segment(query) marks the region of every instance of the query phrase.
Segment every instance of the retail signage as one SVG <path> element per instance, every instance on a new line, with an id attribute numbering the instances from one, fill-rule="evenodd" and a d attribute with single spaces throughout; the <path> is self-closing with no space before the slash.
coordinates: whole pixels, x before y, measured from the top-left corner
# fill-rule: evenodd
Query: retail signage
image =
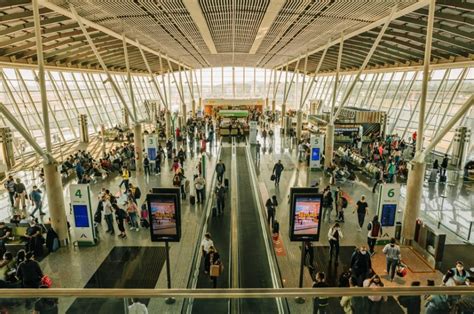
<path id="1" fill-rule="evenodd" d="M 76 240 L 79 245 L 96 245 L 96 236 L 91 206 L 90 188 L 88 184 L 70 184 L 70 195 L 72 215 L 74 223 L 73 228 Z"/>
<path id="2" fill-rule="evenodd" d="M 383 233 L 381 239 L 382 241 L 386 241 L 395 236 L 395 229 L 399 209 L 398 205 L 400 197 L 400 184 L 392 183 L 388 183 L 379 185 L 379 196 L 378 201 L 377 212 L 382 228 Z"/>

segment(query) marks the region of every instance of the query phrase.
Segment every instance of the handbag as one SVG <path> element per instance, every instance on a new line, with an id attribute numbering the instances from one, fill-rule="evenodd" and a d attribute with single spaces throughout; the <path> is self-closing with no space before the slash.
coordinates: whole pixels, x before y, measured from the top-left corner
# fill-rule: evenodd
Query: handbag
<path id="1" fill-rule="evenodd" d="M 276 176 L 273 174 L 272 173 L 270 180 L 273 181 L 276 179 Z"/>
<path id="2" fill-rule="evenodd" d="M 210 268 L 210 276 L 213 277 L 219 277 L 221 272 L 221 268 L 220 264 L 216 264 L 218 265 L 211 265 Z"/>
<path id="3" fill-rule="evenodd" d="M 400 263 L 397 265 L 396 274 L 401 277 L 405 277 L 407 275 L 408 271 L 406 265 L 405 265 L 401 263 Z"/>
<path id="4" fill-rule="evenodd" d="M 41 286 L 46 286 L 44 287 L 50 288 L 52 285 L 52 280 L 49 276 L 45 275 L 41 278 Z"/>

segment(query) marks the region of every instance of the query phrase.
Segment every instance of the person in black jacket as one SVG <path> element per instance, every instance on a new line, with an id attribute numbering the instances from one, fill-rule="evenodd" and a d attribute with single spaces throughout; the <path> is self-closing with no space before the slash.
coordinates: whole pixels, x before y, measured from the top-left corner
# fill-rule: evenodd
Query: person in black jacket
<path id="1" fill-rule="evenodd" d="M 400 296 L 399 295 L 398 300 L 400 304 L 401 305 L 407 309 L 407 314 L 419 314 L 421 310 L 421 300 L 420 296 Z M 420 282 L 418 281 L 413 281 L 411 284 L 412 287 L 415 287 L 420 286 Z"/>
<path id="2" fill-rule="evenodd" d="M 358 286 L 362 287 L 364 279 L 367 279 L 370 272 L 372 268 L 370 254 L 369 254 L 365 245 L 362 245 L 360 248 L 356 249 L 352 255 L 351 260 L 351 267 L 350 269 L 353 277 L 356 278 Z"/>
<path id="3" fill-rule="evenodd" d="M 275 185 L 279 185 L 281 174 L 284 169 L 284 167 L 281 162 L 281 160 L 277 160 L 279 161 L 274 165 L 272 172 L 275 176 Z"/>
<path id="4" fill-rule="evenodd" d="M 34 260 L 34 256 L 32 252 L 26 253 L 26 260 L 18 266 L 17 277 L 21 280 L 22 284 L 22 288 L 40 288 L 41 280 L 43 276 L 43 273 L 40 267 L 38 262 Z"/>
<path id="5" fill-rule="evenodd" d="M 448 165 L 448 156 L 446 153 L 442 161 L 441 165 L 440 176 L 446 176 L 446 173 Z"/>

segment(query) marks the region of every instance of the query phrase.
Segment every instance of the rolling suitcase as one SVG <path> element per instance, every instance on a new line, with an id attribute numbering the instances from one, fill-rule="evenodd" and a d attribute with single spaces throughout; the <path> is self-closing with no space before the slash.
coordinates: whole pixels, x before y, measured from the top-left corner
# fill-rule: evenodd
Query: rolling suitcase
<path id="1" fill-rule="evenodd" d="M 195 205 L 195 200 L 196 202 L 195 198 L 194 194 L 193 196 L 192 194 L 190 197 L 190 203 L 191 205 Z"/>
<path id="2" fill-rule="evenodd" d="M 226 191 L 229 187 L 229 182 L 228 178 L 225 178 L 224 181 L 224 185 L 226 189 Z"/>

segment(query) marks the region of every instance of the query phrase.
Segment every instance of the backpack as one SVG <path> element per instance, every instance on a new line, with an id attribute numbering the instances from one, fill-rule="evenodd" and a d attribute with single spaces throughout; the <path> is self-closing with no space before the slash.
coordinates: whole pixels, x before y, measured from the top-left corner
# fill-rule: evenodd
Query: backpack
<path id="1" fill-rule="evenodd" d="M 137 186 L 135 189 L 135 197 L 136 199 L 140 199 L 141 195 L 141 191 Z"/>
<path id="2" fill-rule="evenodd" d="M 378 237 L 378 236 L 380 232 L 380 223 L 376 223 L 374 224 L 373 222 L 369 222 L 368 226 L 367 227 L 368 230 L 371 231 L 370 234 L 372 237 Z"/>
<path id="3" fill-rule="evenodd" d="M 344 196 L 342 199 L 342 208 L 347 208 L 348 204 L 348 202 L 346 198 Z"/>

